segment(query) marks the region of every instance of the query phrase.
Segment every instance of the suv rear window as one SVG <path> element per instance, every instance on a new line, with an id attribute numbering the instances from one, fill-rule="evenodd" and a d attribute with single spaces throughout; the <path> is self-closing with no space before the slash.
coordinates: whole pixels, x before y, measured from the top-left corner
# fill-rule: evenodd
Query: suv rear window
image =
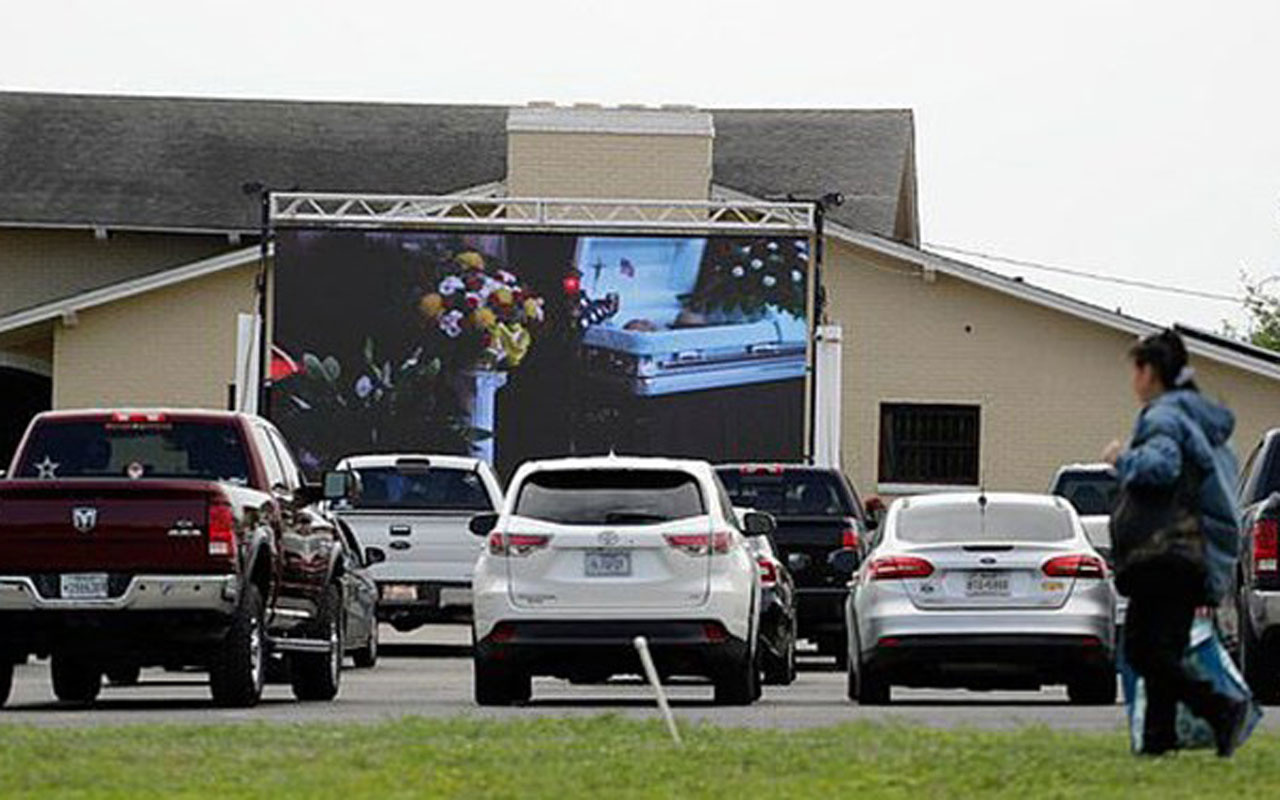
<path id="1" fill-rule="evenodd" d="M 520 488 L 514 511 L 519 516 L 565 524 L 643 525 L 701 516 L 706 513 L 706 504 L 697 480 L 692 474 L 673 470 L 557 470 L 534 473 L 528 477 Z"/>
<path id="2" fill-rule="evenodd" d="M 835 517 L 855 516 L 852 503 L 839 477 L 831 472 L 811 469 L 785 469 L 780 472 L 771 471 L 753 472 L 734 467 L 716 470 L 735 506 L 771 513 L 778 517 L 824 516 Z"/>
<path id="3" fill-rule="evenodd" d="M 977 501 L 969 503 L 905 507 L 898 515 L 895 531 L 897 538 L 905 542 L 920 544 L 957 544 L 985 542 L 1054 542 L 1072 539 L 1074 534 L 1070 513 L 1060 508 L 1040 506 L 989 504 L 983 512 Z"/>
<path id="4" fill-rule="evenodd" d="M 392 467 L 356 468 L 361 481 L 361 493 L 350 505 L 357 509 L 392 509 L 490 511 L 492 507 L 488 493 L 480 476 L 471 470 L 445 468 L 403 469 Z"/>
<path id="5" fill-rule="evenodd" d="M 230 422 L 204 421 L 116 422 L 108 421 L 42 422 L 35 427 L 25 447 L 15 475 L 24 478 L 182 478 L 247 484 L 249 477 L 248 461 L 240 430 Z"/>
<path id="6" fill-rule="evenodd" d="M 1083 516 L 1098 516 L 1111 514 L 1118 500 L 1119 492 L 1119 485 L 1116 475 L 1101 471 L 1071 471 L 1060 474 L 1050 492 L 1064 498 Z"/>

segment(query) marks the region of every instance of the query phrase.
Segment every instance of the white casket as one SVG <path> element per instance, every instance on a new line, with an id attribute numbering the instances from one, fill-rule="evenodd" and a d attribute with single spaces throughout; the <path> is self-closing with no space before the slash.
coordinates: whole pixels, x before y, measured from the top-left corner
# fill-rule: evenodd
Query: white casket
<path id="1" fill-rule="evenodd" d="M 694 290 L 706 242 L 705 238 L 583 237 L 578 241 L 575 265 L 581 274 L 582 289 L 594 300 L 615 292 L 619 298 L 619 311 L 613 318 L 585 329 L 583 340 L 587 369 L 595 376 L 625 386 L 636 395 L 649 396 L 722 388 L 805 377 L 806 367 L 806 321 L 769 306 L 758 320 L 725 320 L 699 327 L 675 327 L 682 305 L 680 297 Z M 641 320 L 657 330 L 626 330 L 627 324 Z"/>

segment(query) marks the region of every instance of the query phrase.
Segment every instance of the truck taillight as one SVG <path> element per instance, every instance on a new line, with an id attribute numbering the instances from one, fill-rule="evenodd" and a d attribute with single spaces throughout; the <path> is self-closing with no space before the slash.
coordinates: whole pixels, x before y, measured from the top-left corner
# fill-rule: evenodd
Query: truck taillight
<path id="1" fill-rule="evenodd" d="M 733 540 L 731 533 L 722 531 L 713 533 L 679 534 L 666 534 L 664 538 L 669 546 L 694 556 L 707 555 L 709 551 L 715 554 L 728 554 L 732 548 Z"/>
<path id="2" fill-rule="evenodd" d="M 769 559 L 762 556 L 757 558 L 757 564 L 759 569 L 760 581 L 762 586 L 768 588 L 776 586 L 778 579 L 778 573 L 775 564 Z"/>
<path id="3" fill-rule="evenodd" d="M 1105 562 L 1099 557 L 1086 554 L 1074 554 L 1052 558 L 1046 561 L 1042 567 L 1043 574 L 1049 577 L 1099 578 L 1106 578 L 1106 569 Z"/>
<path id="4" fill-rule="evenodd" d="M 869 565 L 870 579 L 875 580 L 881 580 L 907 578 L 926 578 L 933 574 L 934 569 L 932 563 L 923 558 L 911 556 L 888 556 L 874 559 Z"/>
<path id="5" fill-rule="evenodd" d="M 224 500 L 214 500 L 209 503 L 207 524 L 208 538 L 208 552 L 209 556 L 226 557 L 234 557 L 236 552 L 235 527 L 234 513 L 229 503 Z"/>
<path id="6" fill-rule="evenodd" d="M 1253 556 L 1254 573 L 1267 577 L 1275 577 L 1280 571 L 1280 523 L 1275 519 L 1260 519 L 1254 525 L 1252 531 Z"/>
<path id="7" fill-rule="evenodd" d="M 547 546 L 551 539 L 550 535 L 505 533 L 495 531 L 490 533 L 487 541 L 488 551 L 490 555 L 502 557 L 509 556 L 522 557 Z"/>

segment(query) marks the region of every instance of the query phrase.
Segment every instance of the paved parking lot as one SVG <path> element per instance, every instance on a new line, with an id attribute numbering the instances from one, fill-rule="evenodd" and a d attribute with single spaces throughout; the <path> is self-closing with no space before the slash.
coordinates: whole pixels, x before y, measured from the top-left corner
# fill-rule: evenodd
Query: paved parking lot
<path id="1" fill-rule="evenodd" d="M 465 628 L 435 627 L 408 636 L 384 635 L 384 654 L 376 669 L 346 671 L 340 696 L 334 703 L 296 703 L 287 685 L 269 685 L 263 704 L 251 710 L 213 709 L 202 675 L 145 670 L 139 687 L 105 688 L 96 707 L 88 710 L 63 710 L 53 700 L 46 661 L 18 667 L 13 694 L 0 717 L 0 722 L 45 725 L 109 725 L 148 722 L 214 723 L 238 721 L 307 722 L 370 722 L 410 715 L 435 717 L 514 718 L 536 715 L 589 715 L 612 712 L 642 719 L 655 714 L 650 690 L 636 681 L 594 686 L 574 686 L 552 679 L 535 680 L 533 703 L 521 708 L 479 708 L 471 701 L 471 671 Z M 961 691 L 895 690 L 893 706 L 863 709 L 844 699 L 844 674 L 833 671 L 829 659 L 805 659 L 799 679 L 790 687 L 766 687 L 763 700 L 751 707 L 727 708 L 712 706 L 710 686 L 693 684 L 670 687 L 670 696 L 680 719 L 730 725 L 789 728 L 826 725 L 860 719 L 909 721 L 933 725 L 1002 728 L 1039 724 L 1061 729 L 1109 731 L 1123 726 L 1123 707 L 1081 708 L 1068 705 L 1064 691 L 979 693 Z M 1276 714 L 1264 718 L 1264 725 L 1276 726 Z"/>

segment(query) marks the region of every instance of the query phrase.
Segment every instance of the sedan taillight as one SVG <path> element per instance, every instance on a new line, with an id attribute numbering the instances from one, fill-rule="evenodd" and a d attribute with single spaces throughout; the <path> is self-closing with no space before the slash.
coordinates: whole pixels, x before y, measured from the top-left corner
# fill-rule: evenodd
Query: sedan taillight
<path id="1" fill-rule="evenodd" d="M 1100 557 L 1086 554 L 1072 554 L 1053 558 L 1045 562 L 1041 570 L 1047 577 L 1100 578 L 1105 578 L 1107 573 L 1105 563 Z"/>
<path id="2" fill-rule="evenodd" d="M 487 541 L 488 551 L 490 555 L 501 557 L 523 557 L 547 546 L 551 539 L 551 535 L 491 532 Z"/>
<path id="3" fill-rule="evenodd" d="M 868 567 L 871 580 L 879 580 L 909 578 L 926 578 L 933 574 L 934 568 L 931 562 L 923 558 L 911 556 L 888 556 L 874 559 Z"/>

